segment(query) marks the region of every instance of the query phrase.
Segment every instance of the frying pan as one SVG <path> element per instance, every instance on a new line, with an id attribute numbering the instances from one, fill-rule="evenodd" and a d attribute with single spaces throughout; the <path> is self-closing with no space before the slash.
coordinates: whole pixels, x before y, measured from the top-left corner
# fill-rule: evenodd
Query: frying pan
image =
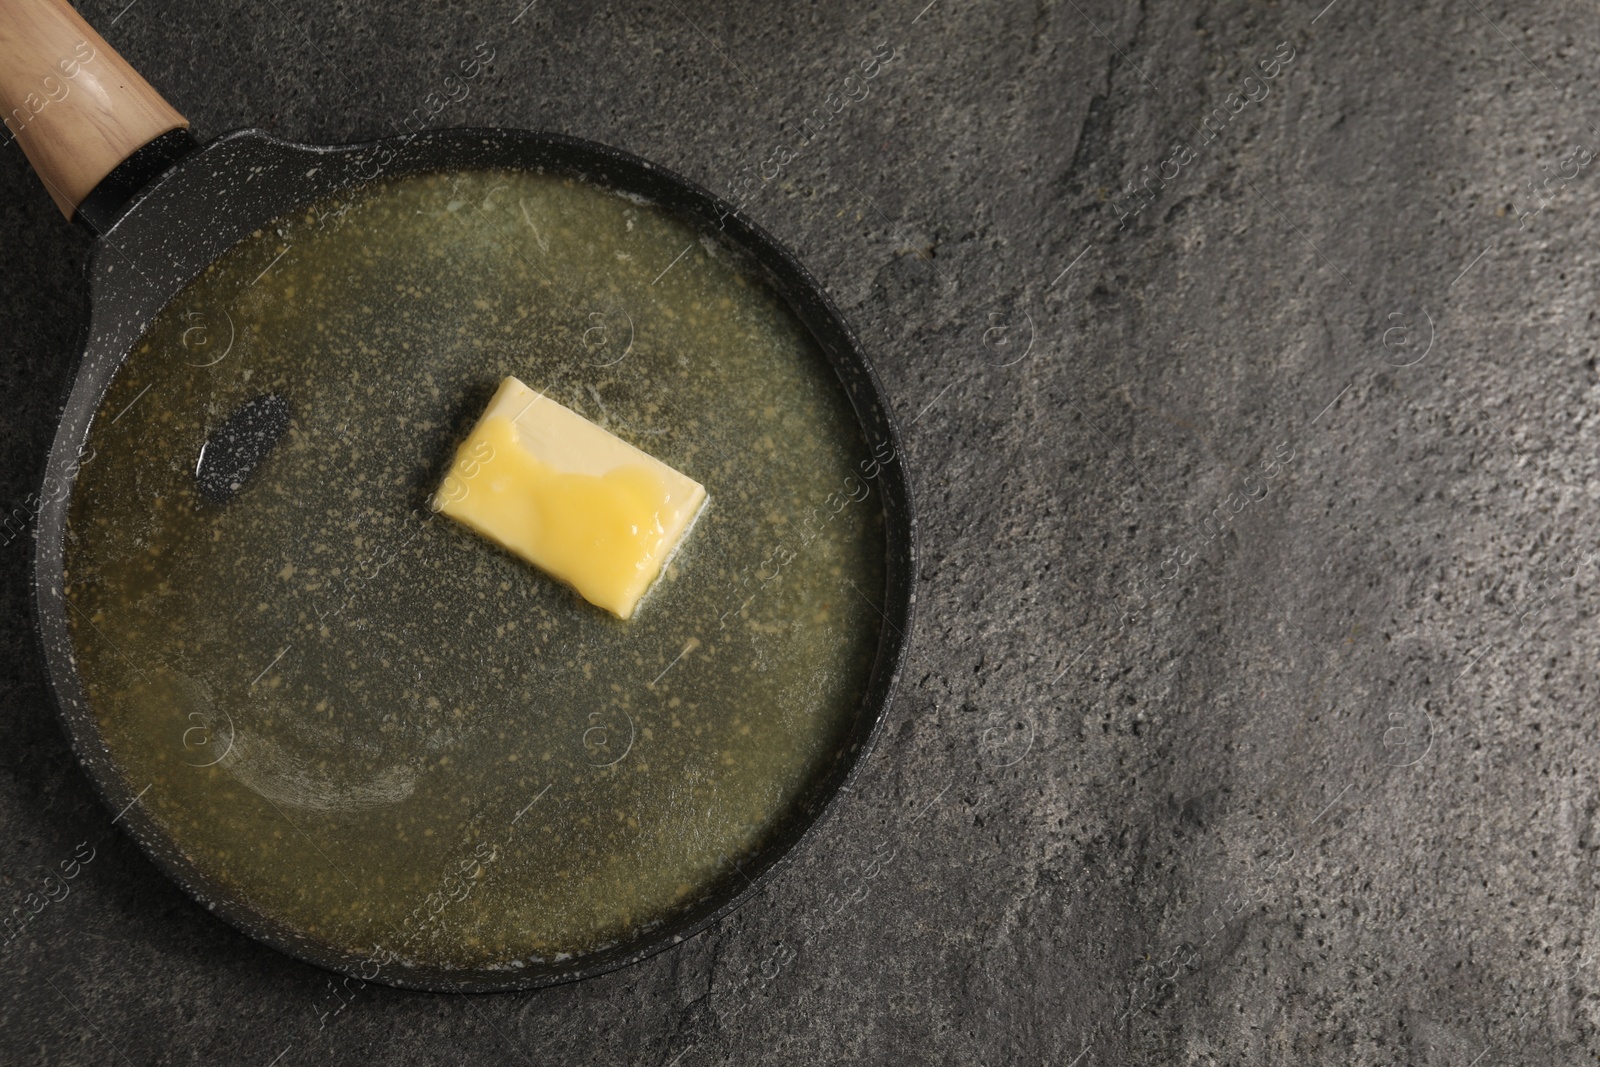
<path id="1" fill-rule="evenodd" d="M 329 970 L 398 986 L 445 991 L 524 989 L 590 977 L 639 960 L 692 936 L 752 896 L 814 828 L 863 760 L 886 709 L 904 658 L 914 599 L 915 523 L 898 433 L 880 384 L 852 332 L 818 283 L 792 255 L 734 208 L 687 180 L 626 152 L 568 136 L 503 129 L 440 129 L 354 145 L 316 146 L 291 143 L 254 129 L 228 133 L 202 146 L 189 134 L 187 121 L 126 64 L 63 0 L 0 0 L 0 102 L 15 135 L 62 213 L 99 235 L 88 270 L 91 305 L 80 361 L 49 453 L 41 491 L 33 578 L 35 623 L 55 698 L 72 747 L 109 808 L 159 867 L 203 905 L 253 938 Z M 305 205 L 383 179 L 415 174 L 501 168 L 572 175 L 594 185 L 645 198 L 734 249 L 795 316 L 839 380 L 868 448 L 896 457 L 878 475 L 887 549 L 881 629 L 868 682 L 844 737 L 782 828 L 739 871 L 718 882 L 698 903 L 619 944 L 559 961 L 535 961 L 518 968 L 474 971 L 396 965 L 329 947 L 261 913 L 192 864 L 144 808 L 109 753 L 75 665 L 64 587 L 64 537 L 78 463 L 92 422 L 116 371 L 153 318 L 208 264 L 258 227 Z"/>

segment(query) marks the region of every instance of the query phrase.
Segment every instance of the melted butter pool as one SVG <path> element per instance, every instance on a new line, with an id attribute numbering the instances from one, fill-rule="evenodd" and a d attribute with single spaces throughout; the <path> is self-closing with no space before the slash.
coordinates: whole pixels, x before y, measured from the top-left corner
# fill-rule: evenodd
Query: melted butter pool
<path id="1" fill-rule="evenodd" d="M 150 814 L 205 877 L 271 920 L 340 952 L 391 955 L 432 967 L 481 968 L 596 951 L 702 900 L 786 822 L 841 743 L 861 698 L 877 642 L 885 546 L 871 455 L 833 373 L 774 295 L 688 226 L 647 206 L 563 177 L 479 171 L 398 179 L 284 220 L 234 247 L 164 310 L 120 370 L 96 417 L 69 517 L 66 563 L 78 666 L 108 747 Z M 666 573 L 629 622 L 619 621 L 428 507 L 428 499 L 498 381 L 512 374 L 706 486 L 711 502 Z M 244 404 L 266 394 L 289 402 L 291 428 L 229 503 L 210 503 L 197 490 L 193 471 L 205 438 Z"/>

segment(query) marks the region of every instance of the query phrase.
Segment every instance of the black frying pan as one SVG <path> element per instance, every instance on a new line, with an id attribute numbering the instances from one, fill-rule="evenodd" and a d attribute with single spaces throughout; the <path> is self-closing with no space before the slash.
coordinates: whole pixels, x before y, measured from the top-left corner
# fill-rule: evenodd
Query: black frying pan
<path id="1" fill-rule="evenodd" d="M 62 211 L 100 234 L 89 271 L 92 308 L 81 359 L 47 462 L 38 517 L 34 606 L 45 661 L 74 751 L 112 811 L 157 864 L 198 901 L 249 935 L 296 957 L 363 979 L 432 990 L 481 991 L 536 987 L 596 975 L 644 958 L 696 933 L 749 898 L 817 823 L 867 752 L 890 698 L 905 652 L 914 592 L 914 522 L 904 461 L 885 463 L 879 479 L 887 545 L 884 615 L 874 666 L 849 732 L 786 825 L 758 854 L 694 905 L 662 924 L 596 953 L 510 972 L 404 968 L 331 950 L 251 908 L 196 869 L 143 809 L 109 755 L 75 669 L 64 589 L 63 542 L 78 459 L 102 399 L 123 360 L 149 323 L 204 267 L 256 228 L 299 207 L 385 177 L 503 167 L 570 174 L 593 184 L 641 196 L 711 233 L 742 254 L 809 332 L 850 398 L 864 440 L 879 455 L 900 455 L 898 435 L 881 387 L 854 336 L 820 286 L 789 252 L 732 208 L 691 182 L 625 152 L 561 135 L 498 129 L 437 130 L 360 145 L 305 146 L 246 129 L 198 146 L 179 117 L 60 0 L 0 0 L 0 65 L 0 91 L 8 116 L 25 118 L 19 138 Z M 80 91 L 91 76 L 105 77 L 106 95 Z M 36 83 L 44 95 L 31 98 L 20 87 Z"/>

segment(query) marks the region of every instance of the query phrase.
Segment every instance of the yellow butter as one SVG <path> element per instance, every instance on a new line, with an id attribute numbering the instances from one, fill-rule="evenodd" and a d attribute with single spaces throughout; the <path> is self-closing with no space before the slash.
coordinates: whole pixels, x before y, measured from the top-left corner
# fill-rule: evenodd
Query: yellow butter
<path id="1" fill-rule="evenodd" d="M 433 507 L 569 585 L 590 602 L 624 619 L 629 618 L 680 542 L 708 497 L 703 486 L 510 376 L 504 380 L 457 456 L 434 498 Z"/>

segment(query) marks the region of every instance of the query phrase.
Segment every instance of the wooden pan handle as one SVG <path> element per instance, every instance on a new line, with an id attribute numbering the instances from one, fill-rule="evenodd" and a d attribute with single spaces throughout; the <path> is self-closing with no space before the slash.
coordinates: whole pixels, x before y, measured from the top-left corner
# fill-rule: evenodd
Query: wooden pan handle
<path id="1" fill-rule="evenodd" d="M 114 168 L 158 136 L 190 125 L 63 0 L 0 0 L 0 105 L 4 110 L 4 123 L 17 140 L 58 207 L 70 220 L 81 203 Z"/>

